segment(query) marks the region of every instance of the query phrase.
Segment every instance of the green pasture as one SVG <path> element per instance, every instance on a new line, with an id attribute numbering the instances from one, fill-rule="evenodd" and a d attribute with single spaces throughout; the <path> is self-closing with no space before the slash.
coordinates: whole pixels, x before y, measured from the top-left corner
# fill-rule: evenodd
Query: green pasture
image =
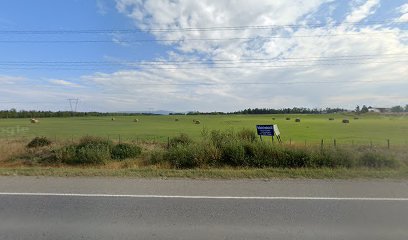
<path id="1" fill-rule="evenodd" d="M 400 146 L 408 144 L 408 115 L 388 115 L 370 114 L 357 116 L 349 114 L 293 115 L 278 115 L 230 115 L 152 116 L 145 115 L 141 116 L 132 116 L 116 117 L 113 122 L 110 117 L 84 117 L 62 118 L 47 118 L 39 119 L 40 123 L 32 124 L 29 119 L 0 119 L 0 138 L 30 138 L 36 136 L 45 136 L 55 139 L 76 139 L 82 136 L 89 135 L 107 137 L 111 139 L 132 140 L 153 140 L 166 142 L 168 138 L 184 132 L 194 138 L 199 138 L 203 130 L 224 130 L 228 129 L 239 130 L 243 128 L 249 128 L 255 130 L 255 124 L 278 124 L 284 141 L 300 144 L 319 144 L 322 138 L 327 144 L 336 139 L 337 144 L 346 144 L 367 145 L 371 143 L 379 145 L 387 145 L 386 139 L 390 139 L 391 144 Z M 341 119 L 350 119 L 350 124 L 343 124 Z M 201 124 L 194 124 L 193 119 L 199 120 Z M 301 123 L 295 122 L 295 118 L 301 118 Z M 139 119 L 139 122 L 134 122 L 133 119 Z M 336 118 L 330 122 L 329 118 Z M 285 120 L 288 116 L 291 120 Z"/>

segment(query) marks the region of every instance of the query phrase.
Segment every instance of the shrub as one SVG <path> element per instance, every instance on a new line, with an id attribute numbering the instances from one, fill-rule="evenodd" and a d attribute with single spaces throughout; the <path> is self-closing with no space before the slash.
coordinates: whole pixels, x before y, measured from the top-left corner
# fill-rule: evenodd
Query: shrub
<path id="1" fill-rule="evenodd" d="M 342 149 L 331 148 L 318 151 L 312 152 L 311 155 L 312 160 L 311 165 L 314 167 L 327 167 L 331 168 L 342 167 L 350 168 L 354 166 L 355 166 L 355 154 L 348 151 Z"/>
<path id="2" fill-rule="evenodd" d="M 154 150 L 153 153 L 152 151 L 148 160 L 149 163 L 154 165 L 155 164 L 159 164 L 165 162 L 167 159 L 166 160 L 164 156 L 165 154 L 166 153 L 162 150 Z"/>
<path id="3" fill-rule="evenodd" d="M 56 156 L 58 160 L 64 163 L 69 164 L 104 164 L 111 159 L 111 152 L 113 144 L 111 141 L 98 137 L 87 136 L 80 139 L 79 144 L 75 145 L 70 145 L 56 151 Z"/>
<path id="4" fill-rule="evenodd" d="M 112 141 L 100 137 L 90 136 L 85 136 L 87 137 L 82 137 L 79 142 L 78 147 L 93 146 L 104 146 L 110 148 L 112 148 L 113 144 Z"/>
<path id="5" fill-rule="evenodd" d="M 133 145 L 125 143 L 121 143 L 114 146 L 111 151 L 111 155 L 112 159 L 121 160 L 128 158 L 131 158 L 136 157 L 141 154 L 141 147 L 137 146 L 138 145 Z"/>
<path id="6" fill-rule="evenodd" d="M 215 166 L 220 164 L 221 154 L 220 150 L 213 145 L 209 142 L 204 142 L 200 144 L 181 145 L 171 148 L 166 152 L 162 154 L 160 153 L 155 153 L 155 156 L 152 156 L 151 161 L 158 163 L 164 161 L 168 161 L 172 167 L 179 168 L 191 168 L 211 166 Z"/>
<path id="7" fill-rule="evenodd" d="M 278 159 L 282 157 L 279 153 L 279 149 L 276 147 L 272 145 L 264 143 L 255 144 L 253 143 L 249 143 L 251 144 L 246 144 L 244 145 L 246 160 L 246 162 L 249 167 L 256 167 L 260 168 L 265 167 L 276 167 Z"/>
<path id="8" fill-rule="evenodd" d="M 361 166 L 372 168 L 394 168 L 399 166 L 399 163 L 394 157 L 377 152 L 372 151 L 368 151 L 363 153 L 362 154 L 359 162 Z"/>
<path id="9" fill-rule="evenodd" d="M 171 147 L 175 147 L 179 145 L 188 145 L 192 143 L 194 141 L 186 134 L 183 133 L 178 136 L 174 137 L 170 139 L 169 143 Z"/>
<path id="10" fill-rule="evenodd" d="M 221 162 L 226 165 L 231 166 L 243 166 L 247 165 L 245 155 L 245 150 L 243 145 L 238 141 L 232 141 L 222 145 L 221 149 Z"/>
<path id="11" fill-rule="evenodd" d="M 226 143 L 227 143 L 234 140 L 235 138 L 234 134 L 232 130 L 226 131 L 214 130 L 210 132 L 210 139 L 212 144 L 219 148 L 220 147 Z"/>
<path id="12" fill-rule="evenodd" d="M 311 155 L 306 149 L 298 148 L 288 148 L 283 150 L 283 157 L 282 159 L 278 159 L 278 167 L 289 168 L 301 168 L 311 166 Z"/>
<path id="13" fill-rule="evenodd" d="M 45 137 L 36 137 L 30 141 L 27 146 L 29 148 L 34 148 L 47 146 L 51 145 L 52 142 L 48 139 Z"/>
<path id="14" fill-rule="evenodd" d="M 200 166 L 199 161 L 200 163 L 199 159 L 200 151 L 197 151 L 196 146 L 188 145 L 180 145 L 170 149 L 164 156 L 165 159 L 169 161 L 172 166 L 176 168 L 193 168 L 198 167 Z"/>
<path id="15" fill-rule="evenodd" d="M 237 135 L 239 139 L 251 142 L 255 142 L 257 139 L 257 137 L 255 132 L 249 129 L 243 129 L 237 133 Z"/>
<path id="16" fill-rule="evenodd" d="M 111 159 L 111 154 L 110 150 L 108 146 L 100 145 L 73 145 L 66 147 L 61 150 L 59 155 L 63 163 L 70 164 L 104 164 Z"/>

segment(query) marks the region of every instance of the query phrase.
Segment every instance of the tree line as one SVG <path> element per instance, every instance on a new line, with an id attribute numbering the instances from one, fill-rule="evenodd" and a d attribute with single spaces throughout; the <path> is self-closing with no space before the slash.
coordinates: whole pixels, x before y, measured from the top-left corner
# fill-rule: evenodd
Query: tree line
<path id="1" fill-rule="evenodd" d="M 318 108 L 304 108 L 295 107 L 291 108 L 274 109 L 270 108 L 256 108 L 252 109 L 250 108 L 235 112 L 232 114 L 313 114 L 332 113 L 343 112 L 347 112 L 348 110 L 340 108 L 324 108 L 326 109 Z"/>
<path id="2" fill-rule="evenodd" d="M 79 117 L 96 116 L 126 116 L 149 115 L 158 115 L 151 113 L 144 113 L 102 112 L 82 112 L 60 111 L 32 111 L 11 109 L 9 110 L 0 110 L 0 118 L 38 118 L 61 117 Z M 332 113 L 347 112 L 350 111 L 342 108 L 310 108 L 294 107 L 292 108 L 283 108 L 279 109 L 267 108 L 250 108 L 234 112 L 201 112 L 197 111 L 185 113 L 170 113 L 170 115 L 213 115 L 236 114 L 319 114 Z M 405 107 L 399 106 L 395 106 L 388 109 L 389 112 L 397 113 L 408 112 L 408 103 Z M 357 106 L 353 112 L 360 113 L 365 113 L 369 112 L 371 107 L 367 107 L 366 105 L 361 106 L 363 107 Z"/>
<path id="3" fill-rule="evenodd" d="M 62 117 L 76 117 L 99 116 L 124 116 L 147 115 L 152 115 L 154 114 L 142 113 L 123 113 L 101 112 L 82 112 L 60 111 L 55 111 L 57 112 L 49 111 L 32 111 L 22 110 L 18 111 L 15 109 L 11 109 L 9 110 L 0 110 L 0 118 L 39 118 Z"/>
<path id="4" fill-rule="evenodd" d="M 408 112 L 408 104 L 404 107 L 399 105 L 391 107 L 392 108 L 383 108 L 385 112 L 389 112 L 398 113 Z M 357 105 L 354 111 L 358 113 L 366 113 L 370 111 L 370 109 L 376 109 L 372 107 L 371 106 L 367 107 L 368 106 L 364 105 L 360 108 L 360 107 L 361 106 Z"/>

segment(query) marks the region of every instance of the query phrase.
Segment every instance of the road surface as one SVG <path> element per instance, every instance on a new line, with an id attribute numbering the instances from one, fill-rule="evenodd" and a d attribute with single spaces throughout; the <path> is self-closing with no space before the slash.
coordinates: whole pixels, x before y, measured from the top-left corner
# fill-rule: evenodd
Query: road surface
<path id="1" fill-rule="evenodd" d="M 367 180 L 349 181 L 305 180 L 272 180 L 268 181 L 240 180 L 229 181 L 207 180 L 182 180 L 95 178 L 46 178 L 24 177 L 0 177 L 0 239 L 404 239 L 408 239 L 408 181 L 371 181 Z"/>

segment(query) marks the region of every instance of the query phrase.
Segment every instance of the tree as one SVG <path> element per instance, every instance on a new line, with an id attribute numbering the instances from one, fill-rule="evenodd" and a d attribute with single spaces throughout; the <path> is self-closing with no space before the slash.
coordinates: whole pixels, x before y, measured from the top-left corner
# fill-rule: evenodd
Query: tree
<path id="1" fill-rule="evenodd" d="M 361 108 L 361 113 L 367 113 L 369 111 L 366 105 L 363 105 L 362 110 Z"/>
<path id="2" fill-rule="evenodd" d="M 408 103 L 405 107 L 405 112 L 408 112 Z"/>
<path id="3" fill-rule="evenodd" d="M 355 109 L 355 110 L 358 114 L 360 111 L 360 106 L 358 104 Z"/>
<path id="4" fill-rule="evenodd" d="M 404 108 L 400 106 L 395 106 L 391 108 L 391 112 L 403 112 L 404 110 Z"/>

